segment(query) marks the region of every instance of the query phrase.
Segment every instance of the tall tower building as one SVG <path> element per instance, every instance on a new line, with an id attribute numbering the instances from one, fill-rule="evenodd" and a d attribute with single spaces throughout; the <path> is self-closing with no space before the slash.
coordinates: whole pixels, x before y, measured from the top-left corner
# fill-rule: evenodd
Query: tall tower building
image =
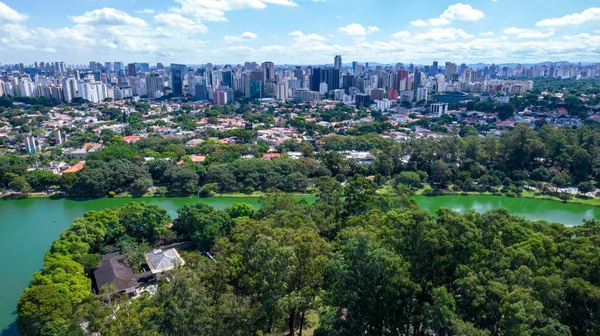
<path id="1" fill-rule="evenodd" d="M 183 96 L 183 81 L 184 75 L 187 70 L 187 66 L 180 64 L 171 64 L 171 88 L 175 96 Z"/>
<path id="2" fill-rule="evenodd" d="M 342 65 L 342 59 L 341 55 L 336 55 L 334 59 L 334 68 L 339 69 L 341 69 Z"/>
<path id="3" fill-rule="evenodd" d="M 136 64 L 134 63 L 129 63 L 127 67 L 127 72 L 128 76 L 136 76 Z"/>
<path id="4" fill-rule="evenodd" d="M 275 79 L 274 63 L 272 62 L 264 62 L 262 65 L 263 72 L 264 78 L 263 82 L 265 83 L 274 81 Z"/>

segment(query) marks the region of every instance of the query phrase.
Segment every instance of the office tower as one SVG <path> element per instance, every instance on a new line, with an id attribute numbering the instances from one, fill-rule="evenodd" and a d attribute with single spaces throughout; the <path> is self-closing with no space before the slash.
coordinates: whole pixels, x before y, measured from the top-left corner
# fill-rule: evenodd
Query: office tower
<path id="1" fill-rule="evenodd" d="M 225 71 L 221 73 L 221 84 L 224 86 L 231 88 L 233 88 L 234 78 L 233 72 L 231 71 Z"/>
<path id="2" fill-rule="evenodd" d="M 320 87 L 320 85 L 323 81 L 323 69 L 321 68 L 313 68 L 312 71 L 310 79 L 310 90 L 313 91 L 319 91 Z"/>
<path id="3" fill-rule="evenodd" d="M 149 74 L 146 78 L 146 92 L 149 98 L 154 99 L 159 98 L 163 96 L 164 82 L 163 78 L 158 74 Z"/>
<path id="4" fill-rule="evenodd" d="M 446 69 L 445 69 L 447 78 L 448 77 L 451 77 L 452 75 L 457 74 L 457 65 L 454 63 L 450 62 L 446 62 Z"/>
<path id="5" fill-rule="evenodd" d="M 366 107 L 370 106 L 371 102 L 371 98 L 369 94 L 357 94 L 355 98 L 355 102 L 356 108 Z"/>
<path id="6" fill-rule="evenodd" d="M 180 64 L 171 64 L 170 69 L 171 67 L 171 87 L 172 91 L 175 96 L 183 96 L 183 83 L 184 75 L 187 71 L 187 66 Z"/>
<path id="7" fill-rule="evenodd" d="M 115 72 L 119 72 L 123 70 L 124 70 L 124 66 L 123 62 L 115 62 L 114 61 L 113 66 Z"/>
<path id="8" fill-rule="evenodd" d="M 355 80 L 355 76 L 353 75 L 344 75 L 342 79 L 342 86 L 346 94 L 349 94 L 350 92 L 350 88 L 356 86 Z"/>
<path id="9" fill-rule="evenodd" d="M 259 80 L 250 80 L 249 85 L 249 97 L 252 98 L 262 98 L 262 88 L 261 81 Z"/>
<path id="10" fill-rule="evenodd" d="M 328 86 L 329 91 L 330 90 L 336 90 L 340 88 L 340 69 L 336 68 L 326 68 L 324 74 L 324 79 Z"/>
<path id="11" fill-rule="evenodd" d="M 358 62 L 354 61 L 352 62 L 352 66 L 353 74 L 357 75 L 356 74 Z"/>
<path id="12" fill-rule="evenodd" d="M 207 88 L 205 83 L 203 83 L 195 85 L 195 99 L 198 101 L 207 101 L 208 99 L 208 97 Z"/>
<path id="13" fill-rule="evenodd" d="M 264 76 L 263 83 L 271 82 L 275 80 L 274 62 L 265 62 L 263 63 L 262 64 L 263 74 Z"/>
<path id="14" fill-rule="evenodd" d="M 149 63 L 140 63 L 138 64 L 140 72 L 146 73 L 150 71 Z"/>
<path id="15" fill-rule="evenodd" d="M 414 88 L 417 88 L 422 85 L 422 76 L 420 71 L 416 70 L 414 73 Z"/>
<path id="16" fill-rule="evenodd" d="M 108 73 L 112 72 L 113 70 L 113 63 L 111 62 L 105 62 L 104 68 L 105 66 L 105 72 Z"/>
<path id="17" fill-rule="evenodd" d="M 460 65 L 460 68 L 458 73 L 461 75 L 463 74 L 466 69 L 466 63 L 465 65 L 464 63 Z"/>
<path id="18" fill-rule="evenodd" d="M 430 69 L 430 73 L 429 71 L 430 76 L 436 76 L 438 72 L 438 61 L 434 61 L 432 67 Z"/>
<path id="19" fill-rule="evenodd" d="M 336 55 L 334 59 L 334 68 L 339 69 L 341 69 L 342 65 L 342 59 L 341 55 Z"/>
<path id="20" fill-rule="evenodd" d="M 136 70 L 136 64 L 134 63 L 129 63 L 127 66 L 127 75 L 130 76 L 136 76 L 137 71 Z"/>

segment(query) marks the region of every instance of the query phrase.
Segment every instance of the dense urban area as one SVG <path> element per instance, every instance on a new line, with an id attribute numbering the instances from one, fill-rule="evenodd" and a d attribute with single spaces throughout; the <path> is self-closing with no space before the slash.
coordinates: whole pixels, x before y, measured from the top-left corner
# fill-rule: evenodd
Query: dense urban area
<path id="1" fill-rule="evenodd" d="M 272 62 L 219 66 L 156 65 L 89 62 L 89 66 L 66 66 L 64 62 L 5 65 L 0 66 L 0 140 L 0 175 L 5 196 L 59 196 L 188 195 L 242 192 L 248 194 L 275 188 L 283 191 L 312 192 L 315 177 L 330 176 L 343 183 L 360 174 L 382 187 L 396 182 L 409 185 L 418 193 L 469 192 L 502 192 L 514 195 L 558 197 L 566 201 L 576 196 L 580 202 L 591 202 L 600 176 L 598 133 L 600 65 L 559 63 L 527 66 L 461 66 L 448 62 L 441 68 L 437 62 L 427 66 L 343 64 L 340 56 L 335 57 L 333 66 L 275 66 Z"/>
<path id="2" fill-rule="evenodd" d="M 117 208 L 88 212 L 55 240 L 18 303 L 18 329 L 22 335 L 372 335 L 594 335 L 600 332 L 598 265 L 600 223 L 592 219 L 574 228 L 512 216 L 505 210 L 460 214 L 444 208 L 433 215 L 419 208 L 410 195 L 483 194 L 550 199 L 595 205 L 600 173 L 600 64 L 547 63 L 531 65 L 420 65 L 344 64 L 338 55 L 331 66 L 297 66 L 249 63 L 233 66 L 160 64 L 107 62 L 82 66 L 48 62 L 0 66 L 0 188 L 5 199 L 36 197 L 138 197 L 135 202 Z M 182 206 L 174 219 L 163 208 L 137 201 L 160 196 L 208 197 L 239 194 L 260 197 L 260 210 L 239 202 L 220 211 L 203 203 Z M 292 195 L 315 195 L 316 203 L 300 202 Z"/>

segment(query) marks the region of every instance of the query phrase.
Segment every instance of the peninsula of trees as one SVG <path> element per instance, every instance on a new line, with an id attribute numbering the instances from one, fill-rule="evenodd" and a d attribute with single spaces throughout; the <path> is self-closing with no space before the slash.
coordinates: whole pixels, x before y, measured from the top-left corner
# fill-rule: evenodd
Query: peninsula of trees
<path id="1" fill-rule="evenodd" d="M 344 187 L 328 176 L 317 179 L 318 199 L 313 205 L 299 202 L 284 194 L 271 193 L 261 200 L 260 210 L 239 203 L 221 211 L 201 203 L 181 207 L 174 222 L 162 208 L 141 203 L 132 203 L 119 208 L 90 212 L 74 222 L 48 250 L 43 269 L 34 276 L 18 304 L 18 326 L 23 335 L 315 335 L 321 336 L 364 335 L 459 335 L 463 336 L 504 335 L 594 335 L 600 333 L 600 286 L 598 274 L 600 267 L 600 223 L 591 219 L 572 229 L 558 224 L 528 221 L 498 209 L 484 213 L 468 212 L 463 215 L 443 208 L 433 215 L 421 210 L 408 196 L 407 187 L 399 186 L 387 195 L 378 194 L 376 182 L 357 176 Z M 186 264 L 170 272 L 159 283 L 156 295 L 144 294 L 134 299 L 108 292 L 98 297 L 92 294 L 89 274 L 96 266 L 102 253 L 118 251 L 127 255 L 132 266 L 139 265 L 138 252 L 166 242 L 192 240 L 199 248 L 181 252 Z"/>

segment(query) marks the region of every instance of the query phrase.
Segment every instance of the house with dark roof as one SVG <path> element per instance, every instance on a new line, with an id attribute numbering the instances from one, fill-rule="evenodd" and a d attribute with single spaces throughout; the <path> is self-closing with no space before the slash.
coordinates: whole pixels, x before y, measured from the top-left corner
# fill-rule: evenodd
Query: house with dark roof
<path id="1" fill-rule="evenodd" d="M 125 255 L 120 255 L 118 252 L 105 255 L 102 256 L 100 265 L 94 272 L 95 285 L 96 293 L 101 293 L 101 289 L 106 286 L 108 288 L 112 287 L 114 292 L 124 292 L 128 294 L 134 294 L 139 285 L 139 279 L 140 279 L 153 275 L 151 274 L 134 274 Z"/>

